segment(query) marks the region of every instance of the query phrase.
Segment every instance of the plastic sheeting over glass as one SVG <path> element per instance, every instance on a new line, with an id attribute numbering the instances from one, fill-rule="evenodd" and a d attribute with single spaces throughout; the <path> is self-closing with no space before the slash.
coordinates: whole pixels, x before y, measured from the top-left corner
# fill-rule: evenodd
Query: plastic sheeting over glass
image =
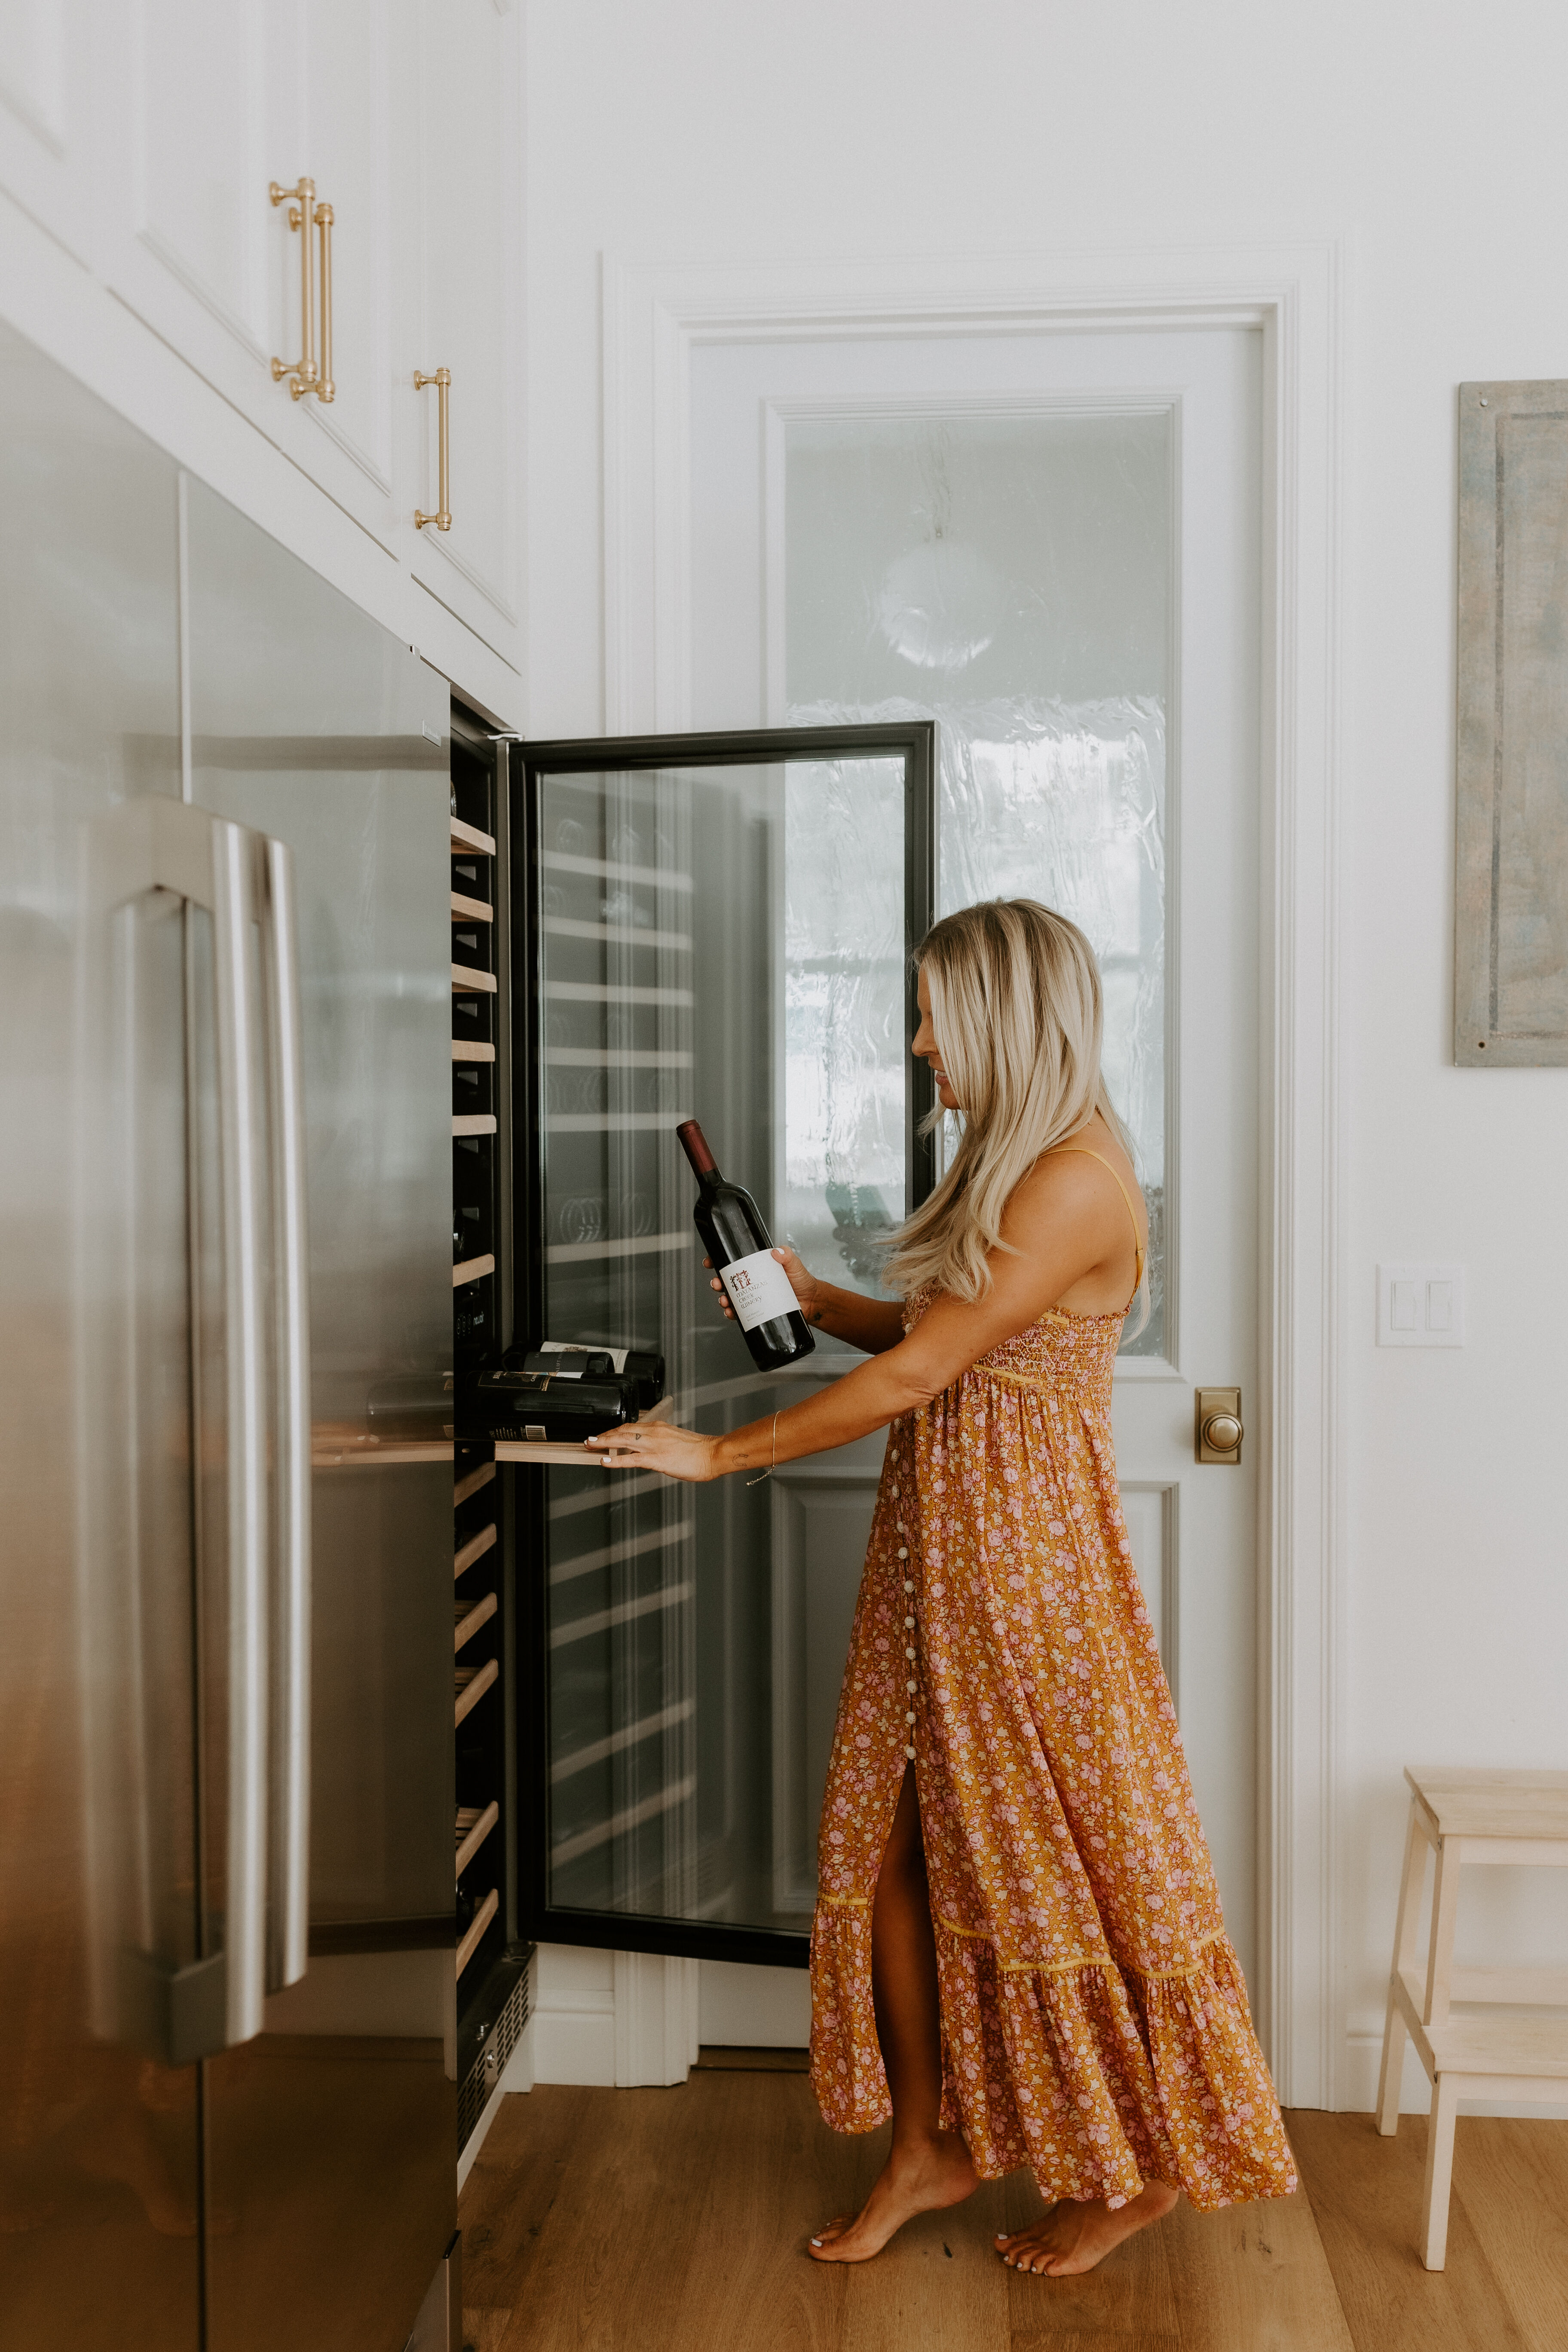
<path id="1" fill-rule="evenodd" d="M 1172 593 L 1172 462 L 1168 413 L 1118 410 L 1091 414 L 792 418 L 785 424 L 786 698 L 789 723 L 812 726 L 927 716 L 939 721 L 938 889 L 942 912 L 993 896 L 1036 896 L 1081 925 L 1100 961 L 1106 997 L 1105 1074 L 1113 1099 L 1131 1129 L 1151 1217 L 1151 1318 L 1126 1352 L 1164 1354 L 1167 992 L 1165 750 Z"/>
<path id="2" fill-rule="evenodd" d="M 901 759 L 793 762 L 784 772 L 784 961 L 785 1096 L 778 1225 L 812 1270 L 841 1286 L 879 1295 L 878 1244 L 903 1219 L 906 1194 L 903 770 Z"/>

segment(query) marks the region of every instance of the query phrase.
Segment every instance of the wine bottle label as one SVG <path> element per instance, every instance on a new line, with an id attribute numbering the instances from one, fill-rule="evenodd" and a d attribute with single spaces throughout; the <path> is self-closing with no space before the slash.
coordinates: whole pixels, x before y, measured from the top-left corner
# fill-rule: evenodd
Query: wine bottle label
<path id="1" fill-rule="evenodd" d="M 734 1260 L 718 1270 L 741 1328 L 749 1331 L 768 1321 L 798 1311 L 798 1302 L 784 1267 L 767 1249 Z"/>

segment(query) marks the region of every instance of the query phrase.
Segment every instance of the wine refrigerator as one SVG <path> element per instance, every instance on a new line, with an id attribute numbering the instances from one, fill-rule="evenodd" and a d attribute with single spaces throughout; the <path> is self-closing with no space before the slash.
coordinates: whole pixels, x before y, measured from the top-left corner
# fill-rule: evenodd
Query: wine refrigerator
<path id="1" fill-rule="evenodd" d="M 790 1361 L 760 1365 L 713 1294 L 692 1217 L 699 1189 L 676 1130 L 694 1119 L 724 1176 L 746 1192 L 765 1232 L 836 1284 L 879 1293 L 883 1244 L 932 1181 L 930 1073 L 908 1053 L 916 1013 L 912 951 L 933 916 L 934 726 L 924 723 L 510 746 L 500 864 L 505 869 L 508 971 L 496 1001 L 499 1107 L 507 1150 L 494 1201 L 498 1346 L 513 1353 L 563 1347 L 662 1357 L 665 1413 L 715 1433 L 768 1415 L 845 1373 L 856 1354 L 820 1334 Z M 605 1466 L 579 1444 L 539 1444 L 543 1429 L 493 1443 L 512 1580 L 507 1633 L 514 1675 L 516 1935 L 526 1938 L 716 1958 L 804 1964 L 815 1884 L 815 1818 L 881 1450 L 879 1437 L 760 1479 L 694 1486 Z"/>

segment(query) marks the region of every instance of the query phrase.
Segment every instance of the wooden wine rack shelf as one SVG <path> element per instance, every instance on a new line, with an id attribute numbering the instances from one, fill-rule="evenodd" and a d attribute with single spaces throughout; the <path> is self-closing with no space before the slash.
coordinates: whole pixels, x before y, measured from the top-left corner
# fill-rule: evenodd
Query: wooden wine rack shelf
<path id="1" fill-rule="evenodd" d="M 456 1606 L 454 1651 L 459 1651 L 497 1612 L 499 1602 L 493 1591 L 472 1604 L 458 1602 Z"/>
<path id="2" fill-rule="evenodd" d="M 390 1466 L 454 1461 L 455 1449 L 451 1441 L 401 1441 L 374 1437 L 356 1425 L 319 1423 L 312 1427 L 311 1463 L 313 1468 L 350 1466 Z"/>
<path id="3" fill-rule="evenodd" d="M 631 1467 L 636 1465 L 609 1464 L 603 1454 L 584 1443 L 556 1443 L 546 1441 L 497 1441 L 495 1447 L 496 1461 L 546 1466 L 588 1467 L 597 1464 L 606 1469 Z M 676 1402 L 667 1397 L 637 1418 L 644 1425 L 672 1421 Z"/>
<path id="4" fill-rule="evenodd" d="M 460 1725 L 478 1702 L 499 1678 L 499 1663 L 492 1659 L 479 1668 L 460 1668 L 456 1671 L 455 1725 Z"/>
<path id="5" fill-rule="evenodd" d="M 458 1508 L 481 1488 L 494 1480 L 495 1469 L 493 1461 L 480 1463 L 456 1481 L 454 1491 L 454 1509 Z"/>
<path id="6" fill-rule="evenodd" d="M 499 1802 L 492 1801 L 484 1808 L 458 1808 L 456 1815 L 456 1877 L 459 1879 L 490 1832 L 496 1827 L 500 1817 Z"/>
<path id="7" fill-rule="evenodd" d="M 454 1262 L 454 1373 L 462 1380 L 468 1349 L 493 1347 L 500 1297 L 462 1287 L 496 1276 L 496 1255 L 477 1246 L 486 1235 L 498 1236 L 495 1157 L 500 1103 L 491 1079 L 478 1079 L 475 1065 L 501 1075 L 504 998 L 498 983 L 500 922 L 493 877 L 472 861 L 497 857 L 507 783 L 507 752 L 456 707 L 453 715 L 452 799 L 491 830 L 453 815 L 450 822 L 451 1030 L 454 1208 L 462 1248 L 474 1252 Z M 466 2004 L 485 2014 L 491 2000 L 490 1967 L 510 1913 L 510 1798 L 505 1785 L 502 1708 L 475 1712 L 488 1693 L 505 1690 L 503 1662 L 509 1655 L 509 1587 L 500 1537 L 503 1496 L 493 1459 L 475 1459 L 489 1448 L 465 1445 L 455 1478 L 453 1660 L 457 1784 L 464 1802 L 456 1809 L 455 1870 L 463 1895 L 482 1893 L 456 1947 L 458 1978 L 477 1960 L 459 1993 L 459 2021 Z M 461 1581 L 481 1561 L 484 1572 Z"/>
<path id="8" fill-rule="evenodd" d="M 498 1539 L 497 1526 L 492 1522 L 479 1531 L 458 1549 L 454 1554 L 454 1580 L 459 1577 L 495 1545 Z M 480 1465 L 481 1470 L 493 1478 L 495 1466 L 493 1463 Z M 477 1474 L 469 1474 L 476 1478 L 476 1485 L 469 1492 L 477 1491 L 478 1486 L 486 1481 Z M 459 1494 L 459 1501 L 466 1498 Z"/>
<path id="9" fill-rule="evenodd" d="M 499 1892 L 492 1889 L 476 1913 L 457 1950 L 456 1973 L 460 1977 L 499 1909 Z"/>

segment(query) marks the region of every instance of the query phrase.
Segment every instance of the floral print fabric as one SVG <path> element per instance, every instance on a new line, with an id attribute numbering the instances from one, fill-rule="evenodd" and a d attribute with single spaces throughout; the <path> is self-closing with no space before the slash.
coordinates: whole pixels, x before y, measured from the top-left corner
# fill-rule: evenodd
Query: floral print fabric
<path id="1" fill-rule="evenodd" d="M 931 1404 L 891 1426 L 850 1646 L 823 1809 L 812 1957 L 812 2081 L 826 2119 L 841 2131 L 870 2130 L 890 2113 L 871 2001 L 871 1903 L 906 1765 L 915 1769 L 938 1958 L 943 2042 L 943 2124 L 961 2133 L 983 2178 L 1029 2166 L 1046 2198 L 1131 2200 L 1149 2179 L 1181 2186 L 1198 2209 L 1290 2193 L 1298 2185 L 1272 2083 L 1257 2041 L 1193 1799 L 1174 1712 L 1131 1555 L 1114 1469 L 1110 1417 L 1111 1373 L 1123 1318 L 1050 1315 L 983 1358 Z"/>

